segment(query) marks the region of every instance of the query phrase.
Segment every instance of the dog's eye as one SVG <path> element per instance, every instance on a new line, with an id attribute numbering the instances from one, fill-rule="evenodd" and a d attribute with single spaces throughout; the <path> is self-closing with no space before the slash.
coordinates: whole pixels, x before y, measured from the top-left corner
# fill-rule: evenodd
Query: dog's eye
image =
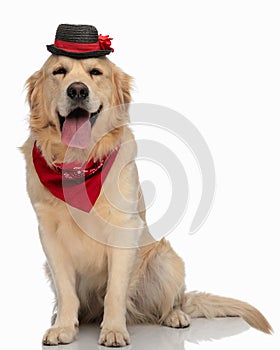
<path id="1" fill-rule="evenodd" d="M 102 72 L 97 69 L 92 69 L 90 72 L 91 75 L 102 75 Z"/>
<path id="2" fill-rule="evenodd" d="M 57 75 L 61 74 L 65 75 L 67 72 L 65 68 L 60 68 L 56 69 L 54 72 L 53 70 L 53 75 Z"/>

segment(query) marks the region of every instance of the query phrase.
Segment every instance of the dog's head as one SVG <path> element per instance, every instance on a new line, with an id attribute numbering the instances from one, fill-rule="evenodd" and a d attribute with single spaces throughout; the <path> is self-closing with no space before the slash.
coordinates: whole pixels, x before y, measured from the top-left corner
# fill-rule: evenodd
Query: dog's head
<path id="1" fill-rule="evenodd" d="M 51 55 L 41 69 L 30 77 L 27 82 L 28 92 L 27 96 L 30 107 L 30 123 L 31 131 L 41 147 L 49 148 L 50 144 L 57 149 L 64 149 L 71 148 L 77 152 L 84 152 L 88 153 L 103 136 L 108 138 L 108 134 L 114 133 L 127 122 L 127 108 L 131 99 L 130 94 L 131 78 L 117 67 L 105 57 L 99 58 L 75 59 L 63 56 Z"/>

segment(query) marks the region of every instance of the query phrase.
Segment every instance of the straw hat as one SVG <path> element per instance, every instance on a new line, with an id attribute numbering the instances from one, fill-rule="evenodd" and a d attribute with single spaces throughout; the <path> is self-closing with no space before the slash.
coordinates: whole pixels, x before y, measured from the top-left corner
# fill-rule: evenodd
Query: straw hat
<path id="1" fill-rule="evenodd" d="M 56 55 L 61 55 L 79 59 L 95 57 L 99 57 L 107 55 L 114 51 L 114 49 L 110 47 L 112 38 L 107 35 L 107 36 L 98 35 L 98 31 L 94 26 L 88 25 L 80 25 L 64 24 L 60 24 L 57 29 L 54 44 L 50 45 L 47 45 L 47 50 Z"/>

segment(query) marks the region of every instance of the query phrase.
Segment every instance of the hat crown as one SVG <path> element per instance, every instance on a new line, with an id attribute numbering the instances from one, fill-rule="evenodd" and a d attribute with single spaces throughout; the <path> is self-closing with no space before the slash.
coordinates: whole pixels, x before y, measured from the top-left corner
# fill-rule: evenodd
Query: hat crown
<path id="1" fill-rule="evenodd" d="M 65 24 L 61 24 L 57 27 L 54 44 L 47 45 L 47 50 L 55 55 L 60 55 L 78 59 L 93 58 L 101 57 L 108 55 L 115 50 L 111 46 L 111 40 L 113 39 L 108 36 L 110 35 L 98 35 L 98 32 L 95 26 L 89 25 Z"/>
<path id="2" fill-rule="evenodd" d="M 57 29 L 55 38 L 58 40 L 69 42 L 90 43 L 94 43 L 98 41 L 98 33 L 97 28 L 91 25 L 80 25 L 64 24 L 60 24 Z"/>

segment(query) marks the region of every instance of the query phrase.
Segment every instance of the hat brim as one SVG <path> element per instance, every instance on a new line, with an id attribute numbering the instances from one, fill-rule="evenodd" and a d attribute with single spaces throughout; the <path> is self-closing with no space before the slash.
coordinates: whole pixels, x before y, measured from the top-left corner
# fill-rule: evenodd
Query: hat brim
<path id="1" fill-rule="evenodd" d="M 95 58 L 105 56 L 111 53 L 112 52 L 111 48 L 110 50 L 102 50 L 87 52 L 71 52 L 60 49 L 56 47 L 52 44 L 53 45 L 47 45 L 47 50 L 53 54 L 58 55 L 68 56 L 69 57 L 79 59 L 91 58 Z"/>

